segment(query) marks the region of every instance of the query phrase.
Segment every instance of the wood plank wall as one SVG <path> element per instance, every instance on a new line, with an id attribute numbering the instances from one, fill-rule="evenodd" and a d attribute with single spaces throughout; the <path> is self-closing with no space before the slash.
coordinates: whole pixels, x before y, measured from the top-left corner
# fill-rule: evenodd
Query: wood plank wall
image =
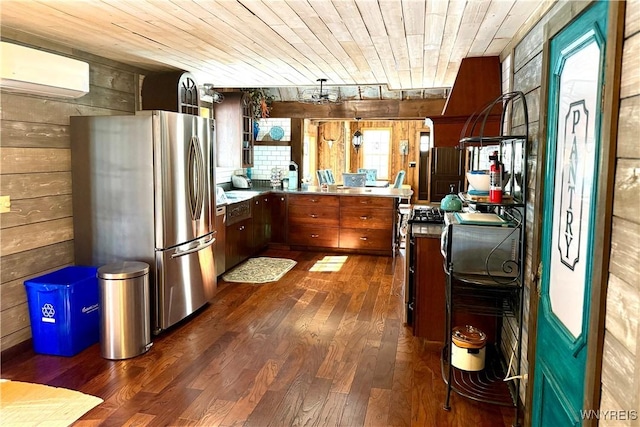
<path id="1" fill-rule="evenodd" d="M 534 358 L 533 349 L 528 347 L 534 336 L 528 335 L 537 315 L 537 299 L 532 299 L 532 290 L 535 286 L 534 278 L 537 268 L 537 250 L 539 246 L 538 235 L 541 222 L 540 212 L 538 212 L 541 188 L 538 184 L 542 179 L 541 172 L 544 164 L 542 141 L 544 141 L 544 125 L 541 121 L 541 99 L 545 96 L 542 92 L 543 64 L 543 48 L 549 34 L 550 28 L 560 29 L 587 6 L 587 2 L 562 2 L 554 5 L 529 28 L 523 30 L 523 37 L 512 41 L 502 54 L 503 70 L 509 72 L 511 76 L 503 76 L 503 85 L 508 83 L 512 86 L 506 89 L 524 92 L 527 104 L 529 145 L 527 173 L 528 179 L 525 274 L 522 351 L 521 372 L 529 374 L 529 379 L 534 378 L 529 361 Z M 517 103 L 514 107 L 514 119 L 509 125 L 515 134 L 523 133 L 524 116 Z M 533 384 L 528 380 L 523 380 L 520 392 L 520 399 L 527 405 L 529 386 Z M 507 337 L 507 347 L 514 347 L 515 343 Z"/>
<path id="2" fill-rule="evenodd" d="M 638 216 L 640 185 L 640 145 L 637 140 L 640 129 L 640 27 L 640 1 L 628 1 L 626 7 L 622 67 L 616 162 L 611 251 L 606 306 L 605 335 L 603 352 L 601 410 L 636 410 L 636 420 L 615 421 L 611 419 L 599 422 L 601 426 L 639 426 L 640 408 L 640 269 L 640 221 Z"/>
<path id="3" fill-rule="evenodd" d="M 640 301 L 640 250 L 640 221 L 637 214 L 639 206 L 637 195 L 640 190 L 640 145 L 637 138 L 640 120 L 640 76 L 637 71 L 640 67 L 640 1 L 626 2 L 625 39 L 622 62 L 621 100 L 619 116 L 611 251 L 605 325 L 605 338 L 603 352 L 601 410 L 619 411 L 634 410 L 640 413 L 640 329 L 639 325 Z M 523 370 L 532 378 L 533 372 L 528 369 L 528 359 L 533 358 L 533 351 L 529 352 L 526 346 L 535 336 L 528 337 L 529 327 L 534 335 L 537 299 L 530 300 L 534 270 L 533 261 L 539 233 L 540 219 L 535 200 L 540 181 L 544 151 L 543 142 L 544 124 L 540 122 L 540 112 L 544 110 L 545 94 L 540 93 L 544 62 L 543 47 L 549 36 L 564 26 L 589 5 L 585 2 L 563 2 L 555 4 L 529 28 L 523 30 L 524 37 L 513 41 L 500 57 L 511 62 L 505 67 L 511 71 L 512 88 L 526 93 L 529 116 L 529 185 L 526 270 L 527 274 L 523 347 Z M 638 424 L 638 420 L 608 420 L 600 420 L 600 425 L 632 426 Z M 525 390 L 520 390 L 523 399 Z"/>
<path id="4" fill-rule="evenodd" d="M 318 129 L 318 158 L 317 169 L 331 169 L 337 182 L 341 182 L 342 172 L 355 172 L 363 166 L 362 152 L 356 153 L 351 142 L 353 134 L 359 129 L 376 128 L 391 128 L 391 147 L 389 175 L 388 179 L 392 184 L 399 170 L 405 170 L 406 174 L 404 184 L 410 185 L 414 192 L 413 201 L 417 200 L 419 186 L 420 150 L 419 132 L 430 132 L 429 128 L 424 126 L 424 120 L 362 120 L 357 123 L 353 121 L 334 121 L 320 122 Z M 408 140 L 409 152 L 405 157 L 400 154 L 400 144 L 401 140 Z M 326 139 L 332 139 L 336 141 L 330 149 Z M 409 167 L 410 162 L 415 162 L 415 167 Z"/>
<path id="5" fill-rule="evenodd" d="M 70 152 L 69 117 L 73 115 L 98 115 L 131 114 L 135 112 L 139 77 L 138 70 L 104 59 L 59 47 L 57 52 L 90 63 L 90 93 L 80 98 L 69 100 L 3 92 L 0 133 L 0 195 L 11 197 L 11 212 L 0 214 L 1 241 L 0 246 L 0 326 L 0 352 L 31 338 L 28 308 L 23 281 L 74 263 Z M 49 43 L 14 32 L 15 40 L 8 39 L 3 30 L 3 40 L 36 47 L 43 46 L 56 53 Z"/>

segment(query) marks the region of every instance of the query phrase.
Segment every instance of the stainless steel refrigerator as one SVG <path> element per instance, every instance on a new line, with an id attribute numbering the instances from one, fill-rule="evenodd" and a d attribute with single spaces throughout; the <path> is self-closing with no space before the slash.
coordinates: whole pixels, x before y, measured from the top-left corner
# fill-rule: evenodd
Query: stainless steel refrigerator
<path id="1" fill-rule="evenodd" d="M 151 266 L 151 282 L 152 331 L 157 334 L 193 313 L 213 297 L 217 288 L 213 246 L 215 239 L 214 157 L 211 121 L 197 116 L 163 111 L 140 111 L 136 115 L 118 116 L 71 117 L 71 146 L 75 257 L 77 264 L 98 266 L 122 260 L 145 261 Z"/>

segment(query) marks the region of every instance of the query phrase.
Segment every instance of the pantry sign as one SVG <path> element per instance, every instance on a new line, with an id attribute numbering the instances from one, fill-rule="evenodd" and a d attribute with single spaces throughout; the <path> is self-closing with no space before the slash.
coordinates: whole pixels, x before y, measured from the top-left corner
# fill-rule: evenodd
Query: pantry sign
<path id="1" fill-rule="evenodd" d="M 588 149 L 587 138 L 589 131 L 589 112 L 586 107 L 585 99 L 572 102 L 565 117 L 563 141 L 558 141 L 563 147 L 565 161 L 561 170 L 560 209 L 559 226 L 557 230 L 558 236 L 557 240 L 560 259 L 563 264 L 573 271 L 580 258 L 580 247 L 583 213 L 585 164 L 584 157 Z"/>

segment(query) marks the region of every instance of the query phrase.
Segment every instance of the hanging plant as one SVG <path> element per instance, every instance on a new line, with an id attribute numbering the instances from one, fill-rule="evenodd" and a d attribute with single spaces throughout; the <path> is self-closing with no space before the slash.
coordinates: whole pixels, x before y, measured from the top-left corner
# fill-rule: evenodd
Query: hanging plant
<path id="1" fill-rule="evenodd" d="M 253 88 L 242 90 L 249 95 L 250 100 L 252 107 L 253 117 L 256 119 L 265 118 L 269 117 L 270 112 L 274 97 L 270 95 L 267 95 L 264 89 L 260 88 L 256 89 Z"/>

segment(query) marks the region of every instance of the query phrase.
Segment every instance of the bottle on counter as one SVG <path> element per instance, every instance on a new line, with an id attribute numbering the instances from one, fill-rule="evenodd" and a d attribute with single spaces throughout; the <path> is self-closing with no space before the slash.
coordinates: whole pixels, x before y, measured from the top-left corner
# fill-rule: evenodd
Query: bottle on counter
<path id="1" fill-rule="evenodd" d="M 298 166 L 295 162 L 291 161 L 289 165 L 288 182 L 288 189 L 292 190 L 296 190 L 298 187 Z"/>

